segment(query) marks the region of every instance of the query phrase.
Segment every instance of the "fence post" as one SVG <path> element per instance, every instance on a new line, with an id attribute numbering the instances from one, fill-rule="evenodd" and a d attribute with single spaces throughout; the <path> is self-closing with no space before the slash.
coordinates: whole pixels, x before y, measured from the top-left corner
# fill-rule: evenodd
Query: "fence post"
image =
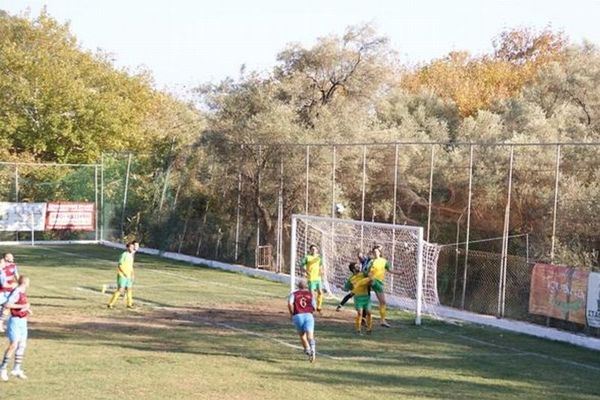
<path id="1" fill-rule="evenodd" d="M 19 176 L 18 165 L 19 164 L 15 163 L 15 202 L 18 203 L 19 201 Z M 18 229 L 15 233 L 17 243 L 19 240 L 19 232 Z"/>
<path id="2" fill-rule="evenodd" d="M 362 150 L 362 183 L 361 206 L 361 221 L 364 221 L 365 210 L 366 180 L 366 162 L 367 148 L 364 144 Z M 364 227 L 365 226 L 361 225 L 361 238 L 360 245 L 361 249 L 363 248 L 364 234 Z"/>
<path id="3" fill-rule="evenodd" d="M 551 249 L 550 260 L 553 264 L 555 255 L 556 228 L 557 209 L 558 201 L 559 178 L 560 174 L 560 169 L 561 147 L 559 143 L 556 150 L 555 175 L 554 201 L 553 210 L 553 222 L 552 226 Z"/>
<path id="4" fill-rule="evenodd" d="M 104 226 L 105 222 L 104 205 L 104 153 L 102 153 L 101 158 L 100 182 L 100 215 L 101 219 L 100 228 L 100 240 L 103 241 L 104 239 Z"/>
<path id="5" fill-rule="evenodd" d="M 129 176 L 132 158 L 132 154 L 130 153 L 129 152 L 125 181 L 125 185 L 124 189 L 123 202 L 121 220 L 120 229 L 121 227 L 121 235 L 120 240 L 124 240 L 124 222 L 127 200 L 127 196 L 129 181 Z"/>
<path id="6" fill-rule="evenodd" d="M 504 317 L 505 307 L 506 284 L 507 268 L 507 262 L 508 242 L 510 218 L 511 193 L 512 191 L 512 177 L 514 157 L 514 147 L 510 145 L 510 148 L 508 182 L 507 197 L 507 201 L 505 209 L 503 233 L 502 244 L 500 272 L 499 276 L 498 291 L 497 317 L 500 318 Z"/>
<path id="7" fill-rule="evenodd" d="M 241 166 L 238 164 L 238 182 L 237 195 L 236 218 L 235 244 L 234 258 L 237 262 L 239 251 L 239 247 L 240 225 L 240 218 L 241 202 L 242 180 Z M 243 150 L 243 144 L 240 148 L 240 150 Z"/>
<path id="8" fill-rule="evenodd" d="M 332 170 L 331 174 L 332 178 L 331 185 L 331 197 L 332 195 L 331 212 L 332 218 L 335 218 L 335 197 L 336 171 L 336 145 L 332 146 Z"/>
<path id="9" fill-rule="evenodd" d="M 472 192 L 473 158 L 473 146 L 471 143 L 470 147 L 469 168 L 468 200 L 467 211 L 467 221 L 465 249 L 465 256 L 463 276 L 463 284 L 461 300 L 461 309 L 464 309 L 465 298 L 466 294 L 466 289 L 468 269 L 469 242 L 470 230 L 470 218 L 471 210 Z"/>
<path id="10" fill-rule="evenodd" d="M 276 249 L 277 253 L 276 258 L 276 272 L 280 273 L 282 269 L 282 252 L 283 230 L 283 170 L 284 166 L 283 159 L 283 154 L 280 159 L 280 182 L 278 198 L 278 211 L 277 228 Z"/>
<path id="11" fill-rule="evenodd" d="M 433 184 L 434 164 L 435 150 L 435 146 L 433 143 L 431 146 L 430 165 L 429 190 L 428 207 L 428 211 L 427 230 L 426 241 L 429 242 L 430 238 L 431 217 L 432 207 L 432 196 Z"/>
<path id="12" fill-rule="evenodd" d="M 94 218 L 95 224 L 95 241 L 98 241 L 99 236 L 98 232 L 98 228 L 99 224 L 98 223 L 98 167 L 97 163 L 94 167 L 94 198 L 95 214 Z"/>

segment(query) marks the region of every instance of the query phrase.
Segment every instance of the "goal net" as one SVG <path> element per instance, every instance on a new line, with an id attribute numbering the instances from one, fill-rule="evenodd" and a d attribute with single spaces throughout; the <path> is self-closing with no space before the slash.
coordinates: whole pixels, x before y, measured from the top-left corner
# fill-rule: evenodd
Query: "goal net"
<path id="1" fill-rule="evenodd" d="M 423 241 L 423 227 L 366 222 L 342 219 L 300 215 L 292 215 L 291 261 L 291 284 L 294 289 L 296 279 L 303 276 L 301 261 L 304 255 L 308 253 L 311 244 L 318 246 L 323 260 L 324 270 L 324 286 L 327 292 L 341 295 L 345 280 L 351 275 L 348 268 L 349 263 L 358 261 L 357 255 L 360 250 L 367 255 L 374 245 L 382 246 L 382 254 L 392 265 L 392 271 L 387 273 L 385 284 L 386 302 L 391 305 L 414 311 L 416 316 L 415 323 L 420 325 L 422 313 L 435 314 L 435 306 L 439 305 L 437 289 L 437 262 L 440 246 Z"/>

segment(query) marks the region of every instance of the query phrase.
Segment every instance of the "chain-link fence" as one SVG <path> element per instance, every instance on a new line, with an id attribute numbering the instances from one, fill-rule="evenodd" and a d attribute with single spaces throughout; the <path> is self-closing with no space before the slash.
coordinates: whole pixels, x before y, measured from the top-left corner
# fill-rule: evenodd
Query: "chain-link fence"
<path id="1" fill-rule="evenodd" d="M 429 241 L 443 245 L 438 266 L 438 284 L 440 300 L 443 305 L 480 313 L 522 320 L 597 334 L 584 326 L 529 314 L 528 305 L 533 263 L 540 262 L 568 265 L 590 271 L 597 270 L 600 243 L 596 221 L 600 206 L 595 200 L 600 194 L 599 176 L 600 144 L 511 144 L 427 143 L 283 145 L 279 144 L 245 145 L 210 141 L 164 160 L 142 154 L 105 154 L 98 164 L 87 166 L 29 166 L 6 163 L 0 164 L 0 201 L 42 201 L 55 200 L 92 201 L 98 204 L 99 229 L 94 234 L 68 234 L 115 241 L 137 238 L 145 246 L 213 259 L 255 266 L 258 246 L 271 246 L 273 260 L 269 263 L 276 272 L 289 272 L 290 216 L 297 213 L 422 226 Z M 13 239 L 16 233 L 0 233 L 4 238 Z M 344 212 L 336 215 L 336 204 L 343 205 Z M 62 235 L 43 232 L 40 237 Z"/>

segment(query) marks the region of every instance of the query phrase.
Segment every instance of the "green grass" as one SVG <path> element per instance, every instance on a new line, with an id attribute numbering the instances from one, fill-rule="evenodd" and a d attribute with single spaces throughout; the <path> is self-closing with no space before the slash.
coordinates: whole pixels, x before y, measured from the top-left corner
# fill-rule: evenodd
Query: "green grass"
<path id="1" fill-rule="evenodd" d="M 31 276 L 30 298 L 35 315 L 30 318 L 30 336 L 24 366 L 29 377 L 27 381 L 0 382 L 0 396 L 4 399 L 170 399 L 391 399 L 597 399 L 600 392 L 600 353 L 568 345 L 471 325 L 455 325 L 426 320 L 421 328 L 413 326 L 411 314 L 391 311 L 392 330 L 376 329 L 372 337 L 355 337 L 352 332 L 352 306 L 336 314 L 333 302 L 327 304 L 325 316 L 317 318 L 316 335 L 320 354 L 315 364 L 310 364 L 298 348 L 298 340 L 287 315 L 285 300 L 288 289 L 286 285 L 137 254 L 136 259 L 136 310 L 127 311 L 121 300 L 114 311 L 104 308 L 109 295 L 100 293 L 101 284 L 114 282 L 118 250 L 94 246 L 22 247 L 0 247 L 0 251 L 13 250 L 22 274 Z"/>

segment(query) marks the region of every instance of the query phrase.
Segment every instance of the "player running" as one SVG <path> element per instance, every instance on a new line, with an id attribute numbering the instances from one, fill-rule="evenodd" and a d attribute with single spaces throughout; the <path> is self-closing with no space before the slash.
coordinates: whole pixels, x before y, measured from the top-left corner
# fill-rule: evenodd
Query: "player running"
<path id="1" fill-rule="evenodd" d="M 2 255 L 2 259 L 0 263 L 0 332 L 5 332 L 4 323 L 6 317 L 6 313 L 4 306 L 11 292 L 17 287 L 18 283 L 19 275 L 17 267 L 14 261 L 14 257 L 12 253 L 8 252 Z"/>
<path id="2" fill-rule="evenodd" d="M 309 248 L 309 253 L 303 258 L 302 263 L 303 268 L 308 281 L 308 289 L 315 294 L 316 292 L 316 311 L 320 313 L 323 300 L 323 292 L 322 277 L 324 268 L 321 257 L 319 254 L 317 245 L 312 244 Z"/>
<path id="3" fill-rule="evenodd" d="M 4 307 L 10 310 L 11 315 L 8 321 L 7 328 L 7 334 L 9 341 L 9 345 L 5 352 L 0 369 L 0 379 L 6 382 L 9 378 L 7 371 L 8 364 L 13 353 L 15 354 L 13 370 L 11 372 L 12 375 L 21 379 L 28 379 L 22 369 L 22 364 L 26 347 L 28 334 L 27 320 L 28 316 L 32 314 L 26 293 L 29 283 L 29 277 L 21 276 L 18 281 L 18 285 L 11 293 Z"/>
<path id="4" fill-rule="evenodd" d="M 134 273 L 133 266 L 135 247 L 134 243 L 132 241 L 126 245 L 126 251 L 121 254 L 117 268 L 117 288 L 113 294 L 107 306 L 107 307 L 112 309 L 118 300 L 120 295 L 126 291 L 126 304 L 129 309 L 133 308 L 133 298 L 132 287 L 134 279 Z"/>
<path id="5" fill-rule="evenodd" d="M 381 326 L 390 328 L 390 326 L 386 319 L 386 305 L 384 289 L 385 275 L 386 271 L 393 269 L 389 261 L 381 255 L 381 246 L 377 245 L 373 247 L 372 252 L 373 257 L 368 266 L 366 274 L 373 280 L 371 286 L 377 297 L 379 304 Z"/>
<path id="6" fill-rule="evenodd" d="M 366 333 L 371 335 L 372 329 L 372 325 L 371 302 L 369 292 L 369 286 L 371 281 L 371 277 L 366 277 L 357 263 L 350 263 L 349 268 L 353 275 L 346 280 L 344 290 L 349 290 L 353 293 L 354 303 L 357 314 L 355 318 L 355 330 L 358 335 L 362 334 L 361 329 L 363 314 L 365 315 L 366 319 L 367 330 Z"/>
<path id="7" fill-rule="evenodd" d="M 292 320 L 300 337 L 301 342 L 305 352 L 308 356 L 311 363 L 315 361 L 316 357 L 316 343 L 314 337 L 314 320 L 313 313 L 315 309 L 315 303 L 313 293 L 309 290 L 305 281 L 302 278 L 298 283 L 298 290 L 291 292 L 288 298 L 288 309 Z"/>

